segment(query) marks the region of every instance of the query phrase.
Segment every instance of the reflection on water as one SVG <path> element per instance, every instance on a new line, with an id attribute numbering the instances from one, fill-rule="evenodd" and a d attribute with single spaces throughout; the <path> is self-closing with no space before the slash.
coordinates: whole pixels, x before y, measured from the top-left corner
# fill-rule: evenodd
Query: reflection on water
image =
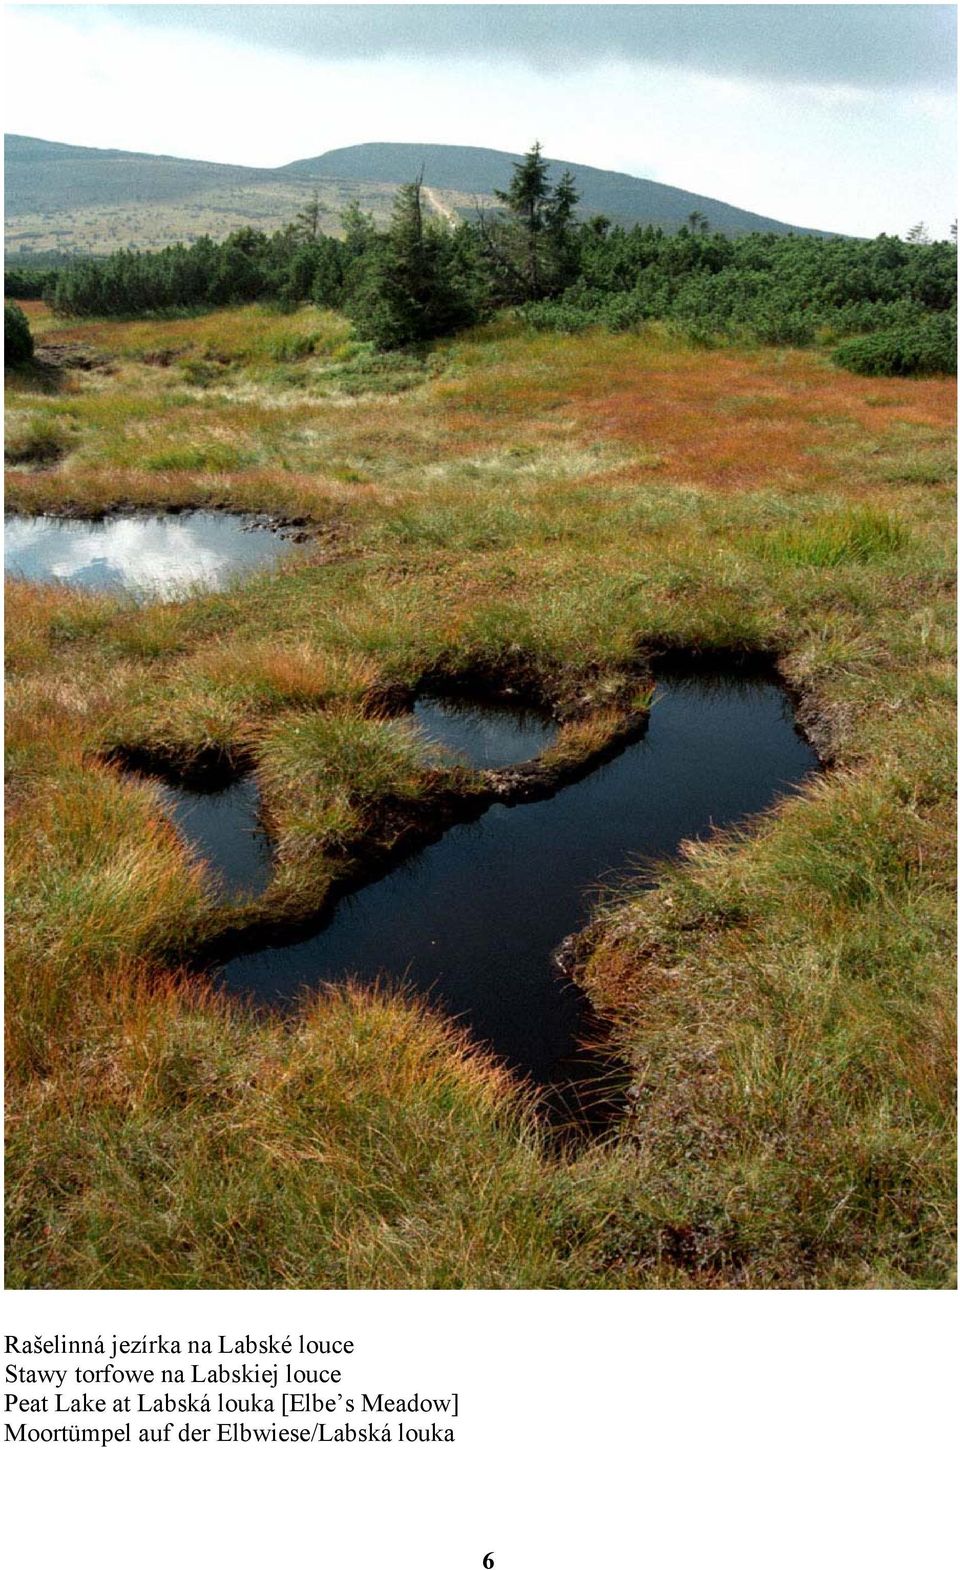
<path id="1" fill-rule="evenodd" d="M 544 1084 L 562 1077 L 584 1023 L 582 996 L 561 977 L 551 957 L 564 938 L 585 927 L 598 887 L 614 883 L 649 859 L 673 855 L 682 841 L 756 813 L 816 768 L 816 755 L 795 729 L 791 709 L 781 690 L 767 681 L 699 679 L 658 681 L 648 733 L 611 760 L 547 800 L 512 806 L 495 804 L 477 821 L 455 825 L 437 841 L 338 903 L 323 927 L 299 941 L 236 956 L 221 969 L 219 982 L 230 991 L 288 1008 L 302 989 L 349 977 L 405 979 L 464 1021 L 508 1062 Z"/>
<path id="2" fill-rule="evenodd" d="M 258 821 L 259 797 L 253 776 L 248 776 L 224 787 L 212 789 L 190 788 L 164 783 L 158 787 L 164 807 L 184 838 L 209 866 L 224 897 L 232 902 L 256 898 L 265 892 L 272 875 L 272 861 L 269 842 Z"/>
<path id="3" fill-rule="evenodd" d="M 480 769 L 498 769 L 519 764 L 533 758 L 555 739 L 558 727 L 543 711 L 526 705 L 492 700 L 477 701 L 454 698 L 422 698 L 414 706 L 414 716 L 429 742 Z"/>
<path id="4" fill-rule="evenodd" d="M 205 510 L 174 515 L 146 514 L 115 515 L 102 520 L 71 520 L 47 516 L 9 515 L 5 521 L 4 544 L 5 571 L 34 581 L 57 581 L 77 587 L 111 591 L 128 591 L 169 600 L 196 586 L 220 587 L 235 575 L 276 561 L 289 547 L 289 541 L 267 528 L 251 528 L 249 518 Z"/>

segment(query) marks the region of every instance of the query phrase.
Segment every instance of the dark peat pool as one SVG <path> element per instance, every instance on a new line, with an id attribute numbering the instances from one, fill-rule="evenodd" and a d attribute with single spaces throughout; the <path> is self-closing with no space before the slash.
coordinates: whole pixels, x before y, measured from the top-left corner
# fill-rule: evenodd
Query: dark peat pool
<path id="1" fill-rule="evenodd" d="M 581 1039 L 591 1031 L 583 994 L 566 980 L 553 957 L 562 940 L 585 926 L 598 895 L 677 851 L 682 840 L 701 837 L 757 813 L 797 785 L 817 767 L 817 755 L 796 729 L 789 699 L 774 682 L 745 675 L 658 679 L 648 730 L 615 756 L 545 800 L 489 807 L 479 819 L 450 826 L 439 838 L 342 897 L 308 935 L 235 955 L 215 971 L 221 987 L 262 1004 L 290 1008 L 304 989 L 349 978 L 403 980 L 464 1023 L 514 1069 L 541 1084 L 556 1084 L 584 1072 Z M 423 700 L 415 712 L 431 739 L 487 768 L 522 761 L 540 750 L 554 734 L 550 720 L 506 705 Z M 228 878 L 248 883 L 260 851 L 249 844 L 256 811 L 256 797 L 235 787 L 229 801 L 233 832 L 223 817 L 205 844 L 206 820 L 182 820 L 184 831 Z M 229 847 L 232 837 L 246 836 L 242 856 Z"/>

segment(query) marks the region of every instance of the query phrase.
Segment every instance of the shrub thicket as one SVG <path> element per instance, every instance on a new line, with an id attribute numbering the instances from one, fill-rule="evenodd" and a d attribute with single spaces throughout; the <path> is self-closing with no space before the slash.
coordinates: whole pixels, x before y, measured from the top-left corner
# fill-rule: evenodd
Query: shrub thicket
<path id="1" fill-rule="evenodd" d="M 592 223 L 582 229 L 577 282 L 555 298 L 527 304 L 522 313 L 529 326 L 570 333 L 597 326 L 626 331 L 654 319 L 673 322 L 697 342 L 713 342 L 732 336 L 763 343 L 806 346 L 819 334 L 839 337 L 888 329 L 911 330 L 956 307 L 956 247 L 950 244 L 914 245 L 882 235 L 877 241 L 755 234 L 735 238 L 683 231 L 670 236 L 648 229 L 623 230 Z"/>
<path id="2" fill-rule="evenodd" d="M 151 254 L 123 251 L 59 271 L 45 296 L 56 311 L 74 315 L 125 315 L 188 310 L 265 300 L 288 306 L 307 300 L 348 313 L 362 335 L 383 349 L 397 349 L 458 329 L 507 304 L 535 329 L 574 332 L 595 326 L 628 331 L 654 319 L 672 323 L 692 341 L 707 344 L 728 339 L 797 346 L 868 335 L 858 346 L 842 345 L 837 363 L 869 373 L 919 374 L 956 368 L 949 314 L 956 311 L 956 244 L 919 244 L 883 235 L 874 240 L 755 233 L 733 237 L 711 233 L 701 219 L 670 235 L 649 226 L 626 230 L 599 218 L 576 222 L 576 187 L 568 175 L 552 187 L 538 145 L 519 163 L 500 210 L 454 228 L 421 214 L 419 181 L 400 190 L 390 226 L 383 232 L 354 203 L 343 216 L 344 238 L 327 237 L 305 215 L 272 236 L 246 227 L 219 244 L 207 238 Z"/>
<path id="3" fill-rule="evenodd" d="M 32 336 L 26 316 L 20 307 L 12 302 L 4 302 L 4 357 L 6 366 L 19 366 L 27 363 L 32 359 L 34 347 Z"/>
<path id="4" fill-rule="evenodd" d="M 833 355 L 834 361 L 843 368 L 867 375 L 899 376 L 944 374 L 957 374 L 957 321 L 955 315 L 944 313 L 926 318 L 915 324 L 898 326 L 849 340 L 838 346 Z"/>
<path id="5" fill-rule="evenodd" d="M 5 270 L 4 279 L 4 293 L 7 300 L 29 300 L 42 299 L 47 291 L 55 285 L 57 274 L 57 267 L 41 267 L 20 266 Z"/>

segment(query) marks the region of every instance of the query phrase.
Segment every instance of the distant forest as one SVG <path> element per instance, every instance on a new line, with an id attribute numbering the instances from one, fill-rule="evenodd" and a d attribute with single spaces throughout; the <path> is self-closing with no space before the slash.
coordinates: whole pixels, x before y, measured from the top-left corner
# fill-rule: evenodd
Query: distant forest
<path id="1" fill-rule="evenodd" d="M 406 348 L 483 321 L 508 306 L 531 328 L 576 333 L 595 326 L 627 331 L 653 320 L 671 323 L 693 341 L 705 345 L 726 340 L 797 346 L 832 341 L 837 362 L 869 375 L 956 371 L 956 243 L 882 236 L 873 240 L 759 233 L 732 237 L 711 232 L 704 215 L 693 211 L 678 234 L 650 226 L 625 229 L 599 217 L 578 221 L 576 183 L 569 174 L 554 182 L 538 144 L 515 167 L 508 190 L 496 193 L 503 208 L 455 226 L 425 212 L 419 180 L 400 188 L 388 229 L 382 230 L 355 204 L 344 213 L 342 240 L 321 233 L 319 202 L 308 203 L 295 221 L 272 235 L 246 227 L 219 243 L 206 238 L 151 253 L 127 250 L 43 272 L 6 274 L 8 298 L 42 297 L 64 316 L 138 316 L 264 301 L 291 308 L 309 301 L 351 316 L 359 335 L 383 350 Z"/>

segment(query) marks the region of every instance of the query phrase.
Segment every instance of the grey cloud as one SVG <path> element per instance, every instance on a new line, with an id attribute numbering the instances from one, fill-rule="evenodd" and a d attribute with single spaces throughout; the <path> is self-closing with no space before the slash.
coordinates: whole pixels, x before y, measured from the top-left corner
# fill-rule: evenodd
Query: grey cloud
<path id="1" fill-rule="evenodd" d="M 720 76 L 799 83 L 838 84 L 880 89 L 924 87 L 952 91 L 955 81 L 956 15 L 954 6 L 905 5 L 901 6 L 502 6 L 118 6 L 105 9 L 134 25 L 183 26 L 305 56 L 328 59 L 374 58 L 389 55 L 514 60 L 549 73 L 612 60 L 671 66 Z"/>

